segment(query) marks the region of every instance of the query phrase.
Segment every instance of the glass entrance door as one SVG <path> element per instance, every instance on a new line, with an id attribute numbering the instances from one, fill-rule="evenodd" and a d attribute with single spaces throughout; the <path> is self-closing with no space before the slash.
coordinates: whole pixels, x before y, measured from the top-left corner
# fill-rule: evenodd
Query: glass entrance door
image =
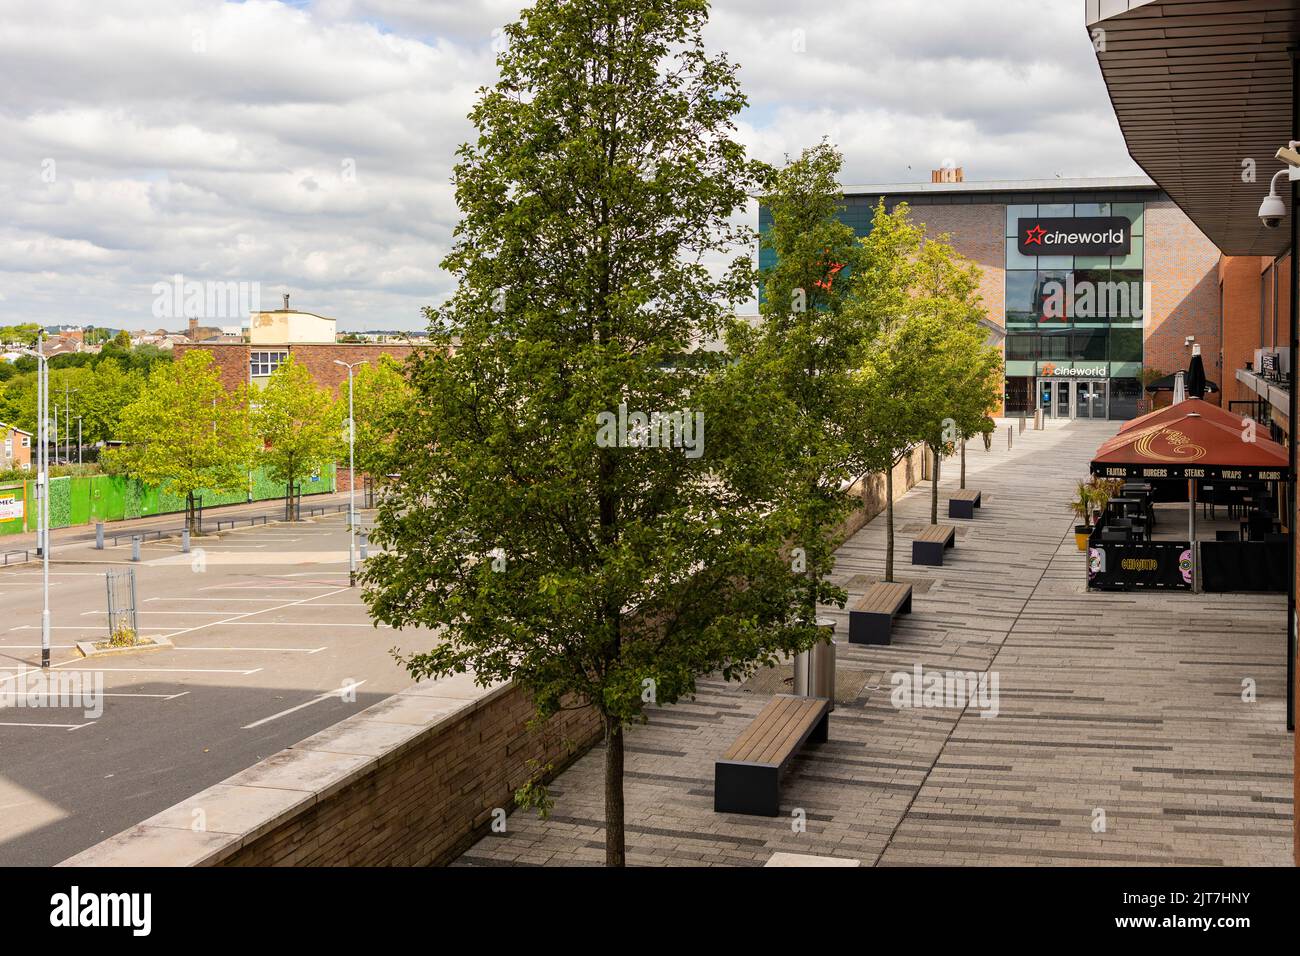
<path id="1" fill-rule="evenodd" d="M 1075 384 L 1075 417 L 1082 419 L 1105 419 L 1107 415 L 1107 381 L 1080 381 Z"/>
<path id="2" fill-rule="evenodd" d="M 1071 381 L 1057 381 L 1052 383 L 1055 391 L 1055 402 L 1054 417 L 1062 419 L 1069 419 L 1071 407 L 1070 397 Z"/>

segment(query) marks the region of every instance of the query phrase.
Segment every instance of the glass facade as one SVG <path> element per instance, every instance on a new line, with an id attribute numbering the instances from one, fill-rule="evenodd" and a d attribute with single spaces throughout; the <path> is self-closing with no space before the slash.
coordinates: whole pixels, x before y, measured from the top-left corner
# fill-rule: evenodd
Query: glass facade
<path id="1" fill-rule="evenodd" d="M 1005 278 L 1006 378 L 1005 401 L 1007 414 L 1028 414 L 1041 405 L 1047 414 L 1126 419 L 1135 416 L 1141 392 L 1139 380 L 1143 357 L 1144 269 L 1144 202 L 1076 202 L 1007 205 L 1005 220 L 1006 269 Z M 1020 253 L 1017 240 L 1018 221 L 1023 218 L 1083 218 L 1121 215 L 1133 225 L 1130 252 L 1124 256 L 1027 256 Z"/>
<path id="2" fill-rule="evenodd" d="M 1051 192 L 987 193 L 962 196 L 892 193 L 884 197 L 890 209 L 899 201 L 908 201 L 917 220 L 926 221 L 928 206 L 965 204 L 1002 207 L 1005 272 L 1004 327 L 1006 332 L 1004 408 L 1007 415 L 1030 414 L 1039 406 L 1050 416 L 1126 419 L 1136 416 L 1142 394 L 1140 383 L 1143 355 L 1145 198 L 1155 191 L 1132 191 L 1114 197 L 1124 201 L 1076 201 L 1095 198 L 1095 193 L 1061 191 L 1058 202 L 1036 201 L 1055 197 Z M 1017 229 L 1020 218 L 1059 219 L 1123 216 L 1132 225 L 1128 255 L 1023 255 L 1018 248 Z M 878 195 L 857 192 L 845 196 L 837 217 L 861 236 L 868 235 Z M 766 232 L 772 225 L 768 208 L 759 204 L 759 231 Z M 759 264 L 764 268 L 774 265 L 775 253 L 760 247 Z"/>

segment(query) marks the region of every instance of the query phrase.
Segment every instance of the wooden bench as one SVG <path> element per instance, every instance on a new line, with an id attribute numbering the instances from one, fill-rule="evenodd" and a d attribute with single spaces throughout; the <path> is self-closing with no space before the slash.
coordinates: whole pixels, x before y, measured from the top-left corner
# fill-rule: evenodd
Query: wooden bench
<path id="1" fill-rule="evenodd" d="M 779 812 L 781 774 L 795 753 L 806 742 L 825 742 L 828 737 L 829 699 L 776 694 L 715 764 L 715 812 L 776 816 Z"/>
<path id="2" fill-rule="evenodd" d="M 955 527 L 948 525 L 931 525 L 914 538 L 912 548 L 912 565 L 921 565 L 942 566 L 945 549 L 955 546 Z"/>
<path id="3" fill-rule="evenodd" d="M 849 619 L 849 643 L 883 645 L 889 645 L 893 618 L 900 613 L 910 613 L 912 609 L 912 586 L 908 584 L 882 582 L 872 585 L 862 599 L 850 608 Z"/>
<path id="4" fill-rule="evenodd" d="M 949 500 L 948 516 L 952 518 L 974 519 L 974 509 L 981 507 L 981 491 L 972 489 L 962 489 L 953 492 Z"/>

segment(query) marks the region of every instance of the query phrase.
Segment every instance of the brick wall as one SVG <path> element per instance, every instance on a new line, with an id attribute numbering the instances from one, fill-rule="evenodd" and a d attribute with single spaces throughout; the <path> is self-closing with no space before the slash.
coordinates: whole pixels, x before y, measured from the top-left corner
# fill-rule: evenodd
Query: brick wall
<path id="1" fill-rule="evenodd" d="M 556 715 L 544 729 L 532 734 L 525 726 L 535 711 L 525 692 L 510 684 L 458 718 L 438 726 L 380 761 L 371 771 L 278 826 L 248 842 L 219 863 L 224 866 L 422 866 L 446 864 L 490 831 L 494 808 L 514 809 L 513 793 L 533 774 L 529 759 L 556 763 L 556 772 L 600 738 L 601 728 L 594 710 L 566 711 Z M 574 753 L 565 749 L 566 737 L 578 746 Z"/>
<path id="2" fill-rule="evenodd" d="M 1147 327 L 1144 332 L 1144 366 L 1170 372 L 1188 368 L 1192 351 L 1184 342 L 1187 335 L 1194 335 L 1201 346 L 1208 376 L 1223 386 L 1223 370 L 1216 367 L 1221 348 L 1219 333 L 1220 313 L 1218 272 L 1219 250 L 1171 201 L 1161 200 L 1146 203 L 1144 222 L 1144 268 L 1150 294 Z"/>
<path id="3" fill-rule="evenodd" d="M 280 346 L 258 346 L 257 350 L 288 351 L 297 362 L 305 366 L 317 382 L 337 393 L 340 386 L 346 386 L 347 369 L 333 363 L 338 360 L 354 364 L 363 361 L 377 363 L 381 356 L 387 355 L 400 361 L 405 359 L 417 346 L 401 344 L 300 344 Z M 174 346 L 175 359 L 180 360 L 187 351 L 194 349 L 208 350 L 213 356 L 215 365 L 219 368 L 222 382 L 228 389 L 249 381 L 250 353 L 254 348 L 247 344 L 214 343 Z"/>
<path id="4" fill-rule="evenodd" d="M 950 233 L 950 242 L 955 250 L 978 266 L 982 273 L 979 289 L 987 317 L 999 326 L 1005 325 L 1005 268 L 1006 246 L 1004 235 L 1006 223 L 1006 206 L 1001 204 L 966 205 L 929 205 L 912 207 L 912 219 L 926 224 L 928 235 L 935 238 L 944 233 Z"/>
<path id="5" fill-rule="evenodd" d="M 1254 350 L 1260 346 L 1260 313 L 1261 271 L 1268 261 L 1256 256 L 1224 257 L 1219 263 L 1219 276 L 1223 316 L 1220 373 L 1210 376 L 1221 384 L 1223 398 L 1221 404 L 1226 408 L 1230 400 L 1256 399 L 1255 393 L 1235 380 L 1235 371 L 1246 367 L 1246 362 L 1253 362 Z"/>

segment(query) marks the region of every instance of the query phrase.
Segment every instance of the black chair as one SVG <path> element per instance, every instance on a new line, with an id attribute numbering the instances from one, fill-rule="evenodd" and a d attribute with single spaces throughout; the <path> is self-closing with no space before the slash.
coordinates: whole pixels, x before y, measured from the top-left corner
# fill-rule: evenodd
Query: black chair
<path id="1" fill-rule="evenodd" d="M 1256 510 L 1249 512 L 1245 525 L 1251 541 L 1263 541 L 1266 535 L 1274 531 L 1274 523 L 1271 515 L 1261 511 Z"/>
<path id="2" fill-rule="evenodd" d="M 1217 530 L 1215 540 L 1219 542 L 1238 542 L 1242 539 L 1239 531 L 1233 531 Z"/>
<path id="3" fill-rule="evenodd" d="M 1286 533 L 1272 532 L 1267 532 L 1264 537 L 1264 541 L 1267 543 L 1284 543 L 1290 540 L 1290 535 Z"/>
<path id="4" fill-rule="evenodd" d="M 1133 527 L 1133 519 L 1122 517 L 1112 518 L 1107 522 L 1106 527 L 1116 529 L 1128 529 Z"/>
<path id="5" fill-rule="evenodd" d="M 1103 529 L 1100 535 L 1100 541 L 1103 543 L 1127 543 L 1131 540 L 1128 530 L 1115 530 Z"/>

